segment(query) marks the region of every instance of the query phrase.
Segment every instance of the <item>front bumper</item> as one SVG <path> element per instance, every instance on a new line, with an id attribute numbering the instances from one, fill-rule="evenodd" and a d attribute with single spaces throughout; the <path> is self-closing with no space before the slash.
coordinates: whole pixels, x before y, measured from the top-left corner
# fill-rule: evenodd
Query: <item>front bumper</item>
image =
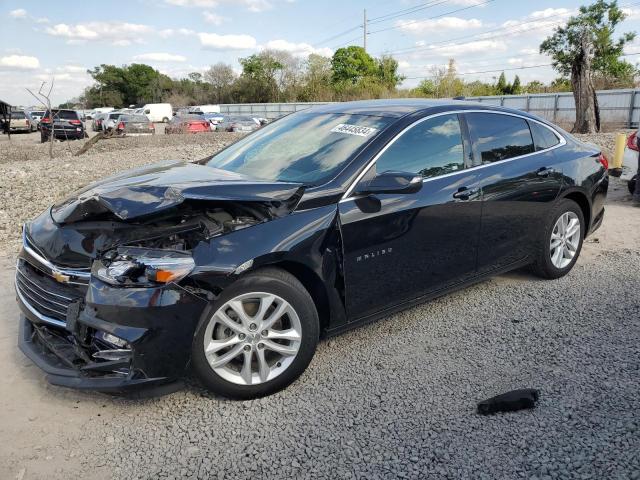
<path id="1" fill-rule="evenodd" d="M 169 285 L 153 288 L 115 288 L 92 277 L 87 283 L 85 296 L 75 297 L 67 306 L 55 305 L 51 301 L 59 301 L 65 287 L 72 291 L 72 285 L 53 285 L 46 265 L 30 254 L 28 246 L 19 255 L 16 281 L 17 301 L 21 310 L 19 346 L 26 356 L 45 372 L 49 382 L 61 386 L 110 392 L 125 391 L 152 384 L 163 384 L 182 378 L 189 363 L 192 341 L 195 329 L 208 302 L 205 298 L 176 285 Z M 112 335 L 125 342 L 126 346 L 109 345 L 104 342 L 104 334 Z M 49 307 L 57 307 L 59 312 L 47 311 Z"/>
<path id="2" fill-rule="evenodd" d="M 18 345 L 21 351 L 35 364 L 46 373 L 46 379 L 51 384 L 65 387 L 106 392 L 122 392 L 144 386 L 168 383 L 171 379 L 164 377 L 150 378 L 146 377 L 134 378 L 129 376 L 110 374 L 99 368 L 105 368 L 98 363 L 91 366 L 94 370 L 85 366 L 77 368 L 69 365 L 69 361 L 74 362 L 69 354 L 73 346 L 69 341 L 65 350 L 64 340 L 49 332 L 49 327 L 35 325 L 22 314 L 20 320 Z M 62 352 L 66 350 L 66 354 Z"/>

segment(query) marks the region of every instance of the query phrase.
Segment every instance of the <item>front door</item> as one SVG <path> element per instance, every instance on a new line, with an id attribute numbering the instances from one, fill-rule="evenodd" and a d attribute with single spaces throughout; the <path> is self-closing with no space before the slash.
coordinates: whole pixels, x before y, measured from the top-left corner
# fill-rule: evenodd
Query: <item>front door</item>
<path id="1" fill-rule="evenodd" d="M 476 173 L 465 171 L 465 149 L 458 116 L 453 113 L 422 119 L 396 138 L 379 156 L 366 178 L 385 171 L 402 171 L 423 175 L 423 188 L 417 193 L 405 194 L 355 195 L 341 201 L 339 205 L 340 223 L 343 240 L 347 311 L 350 319 L 360 318 L 392 306 L 447 287 L 464 280 L 475 274 L 476 252 L 480 224 L 481 204 Z"/>

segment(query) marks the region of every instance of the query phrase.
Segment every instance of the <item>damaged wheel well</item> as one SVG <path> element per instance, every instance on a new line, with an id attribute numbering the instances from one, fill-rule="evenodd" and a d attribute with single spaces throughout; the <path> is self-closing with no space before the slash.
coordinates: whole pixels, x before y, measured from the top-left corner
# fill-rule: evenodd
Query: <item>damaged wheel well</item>
<path id="1" fill-rule="evenodd" d="M 289 261 L 285 261 L 272 265 L 275 267 L 281 268 L 296 277 L 310 294 L 314 302 L 320 322 L 320 331 L 321 335 L 328 327 L 330 323 L 330 310 L 328 297 L 324 283 L 312 269 L 302 264 Z"/>

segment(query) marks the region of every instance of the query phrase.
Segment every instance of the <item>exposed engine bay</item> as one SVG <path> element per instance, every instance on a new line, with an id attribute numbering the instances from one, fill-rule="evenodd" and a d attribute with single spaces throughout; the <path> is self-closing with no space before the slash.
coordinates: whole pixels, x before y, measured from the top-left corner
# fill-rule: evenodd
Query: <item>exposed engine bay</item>
<path id="1" fill-rule="evenodd" d="M 228 204 L 223 207 L 198 209 L 187 206 L 154 217 L 145 222 L 126 222 L 131 232 L 113 246 L 122 245 L 161 249 L 180 250 L 190 250 L 201 241 L 248 227 L 270 219 L 268 212 L 261 212 L 259 207 L 235 204 Z"/>

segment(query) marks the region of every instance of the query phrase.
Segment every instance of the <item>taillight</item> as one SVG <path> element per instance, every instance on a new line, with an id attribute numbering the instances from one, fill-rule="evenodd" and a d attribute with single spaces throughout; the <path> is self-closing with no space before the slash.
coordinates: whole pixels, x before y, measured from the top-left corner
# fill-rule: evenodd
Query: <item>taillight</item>
<path id="1" fill-rule="evenodd" d="M 639 151 L 637 141 L 636 131 L 630 135 L 629 136 L 627 140 L 627 148 L 628 148 L 635 151 Z"/>
<path id="2" fill-rule="evenodd" d="M 152 122 L 150 125 L 150 129 L 154 130 L 155 128 L 155 126 Z"/>
<path id="3" fill-rule="evenodd" d="M 75 125 L 81 125 L 81 121 L 79 120 L 70 120 L 69 123 Z"/>
<path id="4" fill-rule="evenodd" d="M 602 164 L 606 171 L 609 167 L 609 163 L 606 157 L 603 153 L 600 153 L 599 157 L 598 158 L 599 162 Z"/>
<path id="5" fill-rule="evenodd" d="M 50 122 L 50 118 L 48 117 L 46 117 L 42 119 L 41 122 L 47 123 Z"/>
<path id="6" fill-rule="evenodd" d="M 117 129 L 122 130 L 126 129 L 125 128 L 125 126 L 124 122 L 119 122 L 119 125 L 118 123 Z"/>

